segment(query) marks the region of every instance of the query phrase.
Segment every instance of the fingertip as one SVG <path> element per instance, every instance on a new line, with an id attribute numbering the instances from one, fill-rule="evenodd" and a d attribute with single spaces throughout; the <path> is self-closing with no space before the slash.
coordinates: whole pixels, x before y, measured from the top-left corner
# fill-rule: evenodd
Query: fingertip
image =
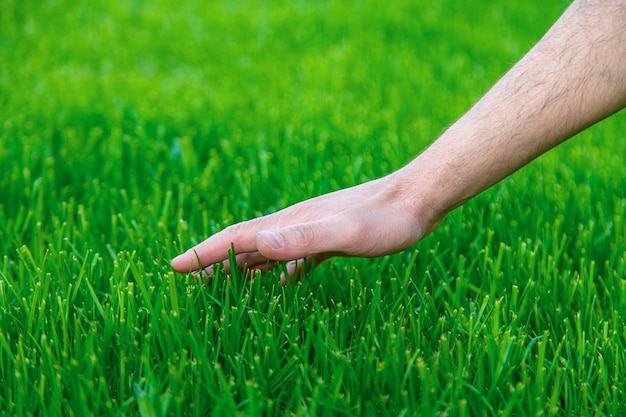
<path id="1" fill-rule="evenodd" d="M 215 274 L 214 268 L 212 266 L 205 268 L 198 271 L 194 271 L 191 273 L 194 278 L 200 281 L 202 281 L 210 285 L 213 281 Z"/>
<path id="2" fill-rule="evenodd" d="M 282 286 L 286 286 L 291 283 L 295 283 L 300 281 L 302 269 L 302 265 L 305 259 L 300 259 L 285 263 L 285 271 L 280 274 L 280 281 Z"/>
<path id="3" fill-rule="evenodd" d="M 188 252 L 179 255 L 174 258 L 170 261 L 170 265 L 174 271 L 181 273 L 189 272 L 193 270 L 193 265 L 194 259 L 189 259 Z"/>
<path id="4" fill-rule="evenodd" d="M 177 272 L 181 272 L 179 269 L 180 259 L 182 255 L 179 255 L 170 260 L 170 266 L 173 270 Z"/>

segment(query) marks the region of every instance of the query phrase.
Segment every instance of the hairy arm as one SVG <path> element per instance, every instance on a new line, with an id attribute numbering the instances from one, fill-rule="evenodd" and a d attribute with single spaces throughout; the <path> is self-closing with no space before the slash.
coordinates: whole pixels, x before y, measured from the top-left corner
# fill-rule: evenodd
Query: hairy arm
<path id="1" fill-rule="evenodd" d="M 231 244 L 235 246 L 237 265 L 263 270 L 270 267 L 273 260 L 288 261 L 308 259 L 318 263 L 332 256 L 377 256 L 396 252 L 411 246 L 435 228 L 448 212 L 586 127 L 614 113 L 626 105 L 626 1 L 576 0 L 535 47 L 496 83 L 474 106 L 426 150 L 405 167 L 380 179 L 304 201 L 273 214 L 230 226 L 174 259 L 171 266 L 178 272 L 206 269 L 210 275 L 213 264 L 225 261 Z M 289 263 L 288 274 L 297 272 L 296 263 Z"/>
<path id="2" fill-rule="evenodd" d="M 587 127 L 626 106 L 626 1 L 575 1 L 536 46 L 492 87 L 489 92 L 452 126 L 426 151 L 401 172 L 402 181 L 427 176 L 431 184 L 440 191 L 432 203 L 436 211 L 447 212 L 500 180 L 538 156 Z"/>

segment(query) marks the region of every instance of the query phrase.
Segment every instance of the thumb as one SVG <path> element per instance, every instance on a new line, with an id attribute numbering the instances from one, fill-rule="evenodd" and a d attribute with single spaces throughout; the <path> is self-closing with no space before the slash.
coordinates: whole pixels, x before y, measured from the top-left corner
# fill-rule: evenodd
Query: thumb
<path id="1" fill-rule="evenodd" d="M 267 230 L 258 232 L 256 238 L 257 250 L 264 256 L 269 259 L 280 261 L 287 261 L 299 259 L 330 252 L 337 252 L 338 247 L 333 247 L 338 244 L 337 239 L 337 228 L 334 228 L 326 222 L 318 221 L 317 222 L 305 223 L 274 230 Z"/>

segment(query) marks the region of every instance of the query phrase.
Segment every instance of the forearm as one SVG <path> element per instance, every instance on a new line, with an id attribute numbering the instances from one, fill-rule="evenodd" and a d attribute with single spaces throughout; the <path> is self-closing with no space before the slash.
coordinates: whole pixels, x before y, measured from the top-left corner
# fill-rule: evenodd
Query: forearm
<path id="1" fill-rule="evenodd" d="M 621 109 L 626 103 L 626 1 L 575 1 L 536 46 L 517 64 L 495 84 L 491 90 L 422 154 L 406 167 L 394 174 L 402 182 L 417 183 L 420 200 L 431 206 L 435 217 L 441 216 L 502 179 L 541 154 L 587 127 Z"/>

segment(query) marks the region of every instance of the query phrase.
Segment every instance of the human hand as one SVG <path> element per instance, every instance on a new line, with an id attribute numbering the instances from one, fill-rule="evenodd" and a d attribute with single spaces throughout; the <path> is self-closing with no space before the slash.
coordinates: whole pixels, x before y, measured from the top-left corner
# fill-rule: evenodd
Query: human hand
<path id="1" fill-rule="evenodd" d="M 223 263 L 227 273 L 232 266 L 228 263 L 228 250 L 234 247 L 237 268 L 264 271 L 271 269 L 276 261 L 287 261 L 287 276 L 280 276 L 283 285 L 287 277 L 297 277 L 305 260 L 309 264 L 316 265 L 332 256 L 374 257 L 394 253 L 409 247 L 435 228 L 441 219 L 432 222 L 426 210 L 422 210 L 414 194 L 405 185 L 397 182 L 392 175 L 383 178 L 307 200 L 272 214 L 229 226 L 173 259 L 170 264 L 175 271 L 183 273 L 196 271 L 201 274 L 213 275 L 213 264 Z"/>
<path id="2" fill-rule="evenodd" d="M 227 261 L 229 249 L 234 246 L 237 267 L 263 271 L 272 267 L 274 261 L 287 261 L 287 276 L 298 275 L 298 261 L 308 260 L 315 265 L 333 256 L 375 257 L 406 249 L 435 228 L 447 213 L 581 130 L 618 111 L 626 106 L 626 79 L 623 74 L 626 62 L 625 32 L 617 29 L 626 26 L 626 5 L 622 2 L 597 1 L 575 1 L 535 47 L 509 71 L 462 117 L 455 123 L 423 153 L 402 169 L 378 180 L 304 201 L 273 214 L 230 226 L 172 260 L 171 265 L 177 272 L 206 271 L 210 276 L 214 264 L 223 262 L 228 273 L 231 267 Z"/>

